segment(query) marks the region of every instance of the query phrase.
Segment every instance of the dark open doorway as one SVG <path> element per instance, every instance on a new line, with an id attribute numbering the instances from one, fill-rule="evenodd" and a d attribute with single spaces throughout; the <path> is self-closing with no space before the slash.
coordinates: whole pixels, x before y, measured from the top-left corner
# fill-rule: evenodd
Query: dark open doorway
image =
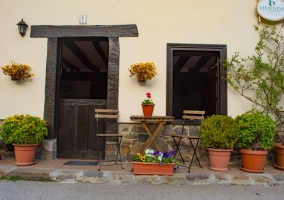
<path id="1" fill-rule="evenodd" d="M 209 45 L 187 44 L 168 44 L 167 49 L 168 49 L 167 60 L 167 115 L 173 115 L 177 121 L 182 118 L 183 110 L 205 110 L 206 115 L 221 114 L 227 114 L 227 95 L 226 82 L 221 78 L 226 76 L 225 69 L 221 65 L 214 67 L 218 60 L 226 58 L 226 45 Z"/>
<path id="2" fill-rule="evenodd" d="M 58 158 L 94 159 L 98 149 L 95 135 L 96 127 L 94 116 L 94 108 L 106 108 L 107 93 L 108 61 L 109 43 L 108 38 L 102 37 L 90 37 L 88 38 L 60 38 L 58 41 L 60 55 L 59 56 L 60 75 L 59 88 L 59 116 L 58 139 Z"/>
<path id="3" fill-rule="evenodd" d="M 61 69 L 60 82 L 60 98 L 69 99 L 107 99 L 107 83 L 108 61 L 108 57 L 109 47 L 108 38 L 102 37 L 93 37 L 91 38 L 63 38 L 59 39 L 59 43 L 61 51 L 61 56 L 59 59 Z"/>

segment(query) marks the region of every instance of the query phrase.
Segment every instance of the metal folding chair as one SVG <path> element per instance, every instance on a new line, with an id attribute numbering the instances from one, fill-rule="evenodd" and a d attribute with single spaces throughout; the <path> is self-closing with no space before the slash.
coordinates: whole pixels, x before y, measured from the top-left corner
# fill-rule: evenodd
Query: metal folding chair
<path id="1" fill-rule="evenodd" d="M 198 120 L 200 121 L 204 119 L 204 117 L 205 111 L 189 110 L 184 110 L 183 113 L 183 120 L 182 133 L 180 134 L 173 134 L 169 135 L 173 138 L 175 144 L 176 150 L 179 154 L 182 160 L 183 164 L 185 164 L 185 161 L 183 157 L 179 148 L 181 147 L 179 146 L 187 146 L 188 148 L 192 148 L 193 152 L 188 171 L 189 173 L 192 171 L 190 171 L 194 158 L 195 157 L 200 167 L 203 168 L 200 163 L 197 153 L 196 153 L 200 138 L 199 136 L 184 135 L 186 120 Z M 181 140 L 184 138 L 189 139 L 190 145 L 185 145 L 181 144 Z M 196 141 L 195 146 L 193 142 L 193 141 L 195 140 Z"/>
<path id="2" fill-rule="evenodd" d="M 122 160 L 120 150 L 121 140 L 123 135 L 122 134 L 114 133 L 105 133 L 105 120 L 110 119 L 114 119 L 118 120 L 119 116 L 118 114 L 119 112 L 118 110 L 104 109 L 95 109 L 95 115 L 97 131 L 96 136 L 98 139 L 98 145 L 97 158 L 97 162 L 99 167 L 98 171 L 102 170 L 101 169 L 100 161 L 99 159 L 100 149 L 107 145 L 116 145 L 117 147 L 117 152 L 115 160 L 106 160 L 103 162 L 115 162 L 115 164 L 109 164 L 105 166 L 115 165 L 119 164 L 118 162 L 117 164 L 118 153 L 120 156 L 120 161 L 119 159 L 120 164 L 122 169 L 124 169 L 122 165 Z M 118 139 L 117 142 L 112 142 L 111 144 L 107 144 L 105 141 L 107 137 L 111 138 L 115 138 L 116 137 Z M 102 119 L 104 125 L 102 133 L 99 133 L 99 120 Z"/>

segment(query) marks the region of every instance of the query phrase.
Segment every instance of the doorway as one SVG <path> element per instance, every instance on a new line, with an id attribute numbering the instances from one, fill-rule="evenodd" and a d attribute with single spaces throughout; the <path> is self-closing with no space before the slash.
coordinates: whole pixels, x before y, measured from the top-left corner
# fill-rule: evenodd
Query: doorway
<path id="1" fill-rule="evenodd" d="M 225 80 L 223 79 L 226 75 L 224 67 L 220 64 L 216 65 L 219 59 L 226 59 L 226 45 L 187 44 L 167 44 L 167 115 L 175 116 L 175 121 L 181 121 L 183 113 L 183 110 L 205 110 L 205 115 L 209 116 L 216 114 L 227 115 L 227 89 Z"/>
<path id="2" fill-rule="evenodd" d="M 86 37 L 104 37 L 108 38 L 109 48 L 108 57 L 107 98 L 105 104 L 108 109 L 118 109 L 118 101 L 119 69 L 119 60 L 120 54 L 119 37 L 138 37 L 138 30 L 136 24 L 126 24 L 124 25 L 64 25 L 59 26 L 47 25 L 32 25 L 30 37 L 33 38 L 47 38 L 47 52 L 46 67 L 42 70 L 46 70 L 45 91 L 44 114 L 44 118 L 47 122 L 48 130 L 48 135 L 45 139 L 46 147 L 44 147 L 44 154 L 47 159 L 58 157 L 58 149 L 60 148 L 57 140 L 58 136 L 59 116 L 58 114 L 59 110 L 59 86 L 61 69 L 59 66 L 59 55 L 61 55 L 59 45 L 58 46 L 60 38 L 79 37 L 83 38 Z M 111 124 L 105 127 L 107 132 L 117 132 L 118 127 Z"/>
<path id="3" fill-rule="evenodd" d="M 107 92 L 108 62 L 109 43 L 107 37 L 89 37 L 87 38 L 60 38 L 58 41 L 58 45 L 60 55 L 58 56 L 60 69 L 59 84 L 59 110 L 58 115 L 59 119 L 58 134 L 58 158 L 92 159 L 96 159 L 97 151 L 102 151 L 104 149 L 98 149 L 97 141 L 95 135 L 97 128 L 97 124 L 95 123 L 94 112 L 95 108 L 106 108 Z M 105 155 L 101 152 L 100 155 Z"/>

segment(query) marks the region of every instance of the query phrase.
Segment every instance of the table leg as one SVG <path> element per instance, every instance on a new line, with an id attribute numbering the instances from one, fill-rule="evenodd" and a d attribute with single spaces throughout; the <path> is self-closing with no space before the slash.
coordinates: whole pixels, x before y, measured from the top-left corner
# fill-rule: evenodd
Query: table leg
<path id="1" fill-rule="evenodd" d="M 155 138 L 156 138 L 159 131 L 163 125 L 164 122 L 157 122 L 157 123 L 154 128 L 152 133 L 148 126 L 146 122 L 141 122 L 142 124 L 149 136 L 144 145 L 142 149 L 142 152 L 140 153 L 144 153 L 147 148 L 149 148 L 149 147 L 153 142 L 158 151 L 162 151 L 161 147 L 159 145 L 155 140 Z"/>

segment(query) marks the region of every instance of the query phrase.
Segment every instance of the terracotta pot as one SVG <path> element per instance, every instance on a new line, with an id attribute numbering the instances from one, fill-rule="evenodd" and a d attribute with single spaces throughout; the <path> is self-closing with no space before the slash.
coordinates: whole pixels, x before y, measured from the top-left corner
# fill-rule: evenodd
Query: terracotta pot
<path id="1" fill-rule="evenodd" d="M 209 168 L 214 171 L 227 171 L 231 153 L 233 149 L 219 149 L 207 148 L 209 153 L 209 157 L 210 163 L 211 166 Z"/>
<path id="2" fill-rule="evenodd" d="M 282 170 L 284 170 L 284 145 L 283 147 L 282 143 L 278 143 L 274 145 L 275 147 L 276 152 L 277 156 L 277 162 L 274 166 L 279 169 Z"/>
<path id="3" fill-rule="evenodd" d="M 35 164 L 34 158 L 35 156 L 35 154 L 38 144 L 23 144 L 19 145 L 13 144 L 14 145 L 16 161 L 16 164 L 22 166 Z"/>
<path id="4" fill-rule="evenodd" d="M 20 75 L 18 74 L 15 74 L 11 75 L 11 80 L 20 80 Z"/>
<path id="5" fill-rule="evenodd" d="M 144 78 L 143 74 L 137 74 L 137 78 L 139 82 L 146 82 L 145 78 Z"/>
<path id="6" fill-rule="evenodd" d="M 240 149 L 242 164 L 242 165 L 240 168 L 241 170 L 249 172 L 253 172 L 257 173 L 265 171 L 264 170 L 264 165 L 266 158 L 267 153 L 268 155 L 268 151 L 265 150 L 261 151 L 248 150 L 244 149 Z"/>
<path id="7" fill-rule="evenodd" d="M 134 162 L 134 161 L 132 162 L 133 168 L 133 174 L 138 174 L 143 175 L 141 174 L 148 175 L 167 175 L 172 176 L 173 174 L 175 163 L 169 163 L 165 165 L 161 165 L 160 167 L 159 163 L 140 162 Z"/>
<path id="8" fill-rule="evenodd" d="M 145 117 L 147 117 L 152 116 L 155 104 L 143 105 L 142 103 L 142 110 Z"/>

